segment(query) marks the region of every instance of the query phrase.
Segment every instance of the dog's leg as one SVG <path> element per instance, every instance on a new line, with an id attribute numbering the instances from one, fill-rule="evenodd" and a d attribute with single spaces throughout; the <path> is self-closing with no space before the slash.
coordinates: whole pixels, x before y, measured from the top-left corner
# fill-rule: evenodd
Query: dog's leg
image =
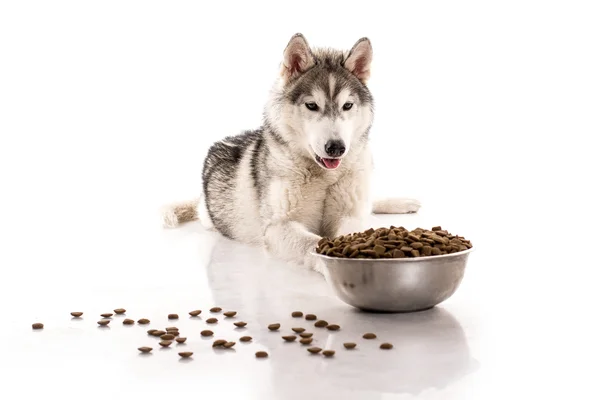
<path id="1" fill-rule="evenodd" d="M 310 253 L 314 251 L 321 237 L 311 232 L 303 225 L 297 222 L 284 220 L 268 225 L 265 231 L 264 242 L 266 249 L 268 253 L 278 258 L 297 263 L 311 269 L 316 269 L 316 260 Z"/>
<path id="2" fill-rule="evenodd" d="M 414 199 L 406 198 L 388 198 L 386 199 L 379 199 L 374 201 L 372 209 L 373 213 L 378 214 L 399 214 L 416 213 L 420 209 L 421 205 L 419 201 Z"/>

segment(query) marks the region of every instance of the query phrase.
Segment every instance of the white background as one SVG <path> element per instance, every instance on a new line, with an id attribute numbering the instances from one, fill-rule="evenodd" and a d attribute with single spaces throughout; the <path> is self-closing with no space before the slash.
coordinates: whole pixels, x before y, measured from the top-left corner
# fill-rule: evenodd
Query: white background
<path id="1" fill-rule="evenodd" d="M 376 121 L 371 131 L 378 194 L 418 197 L 423 203 L 423 223 L 440 224 L 472 239 L 478 248 L 460 300 L 460 323 L 474 330 L 472 347 L 482 360 L 490 360 L 487 371 L 463 384 L 456 398 L 468 397 L 470 387 L 503 389 L 516 394 L 583 390 L 590 375 L 585 360 L 598 360 L 597 333 L 593 324 L 597 301 L 598 206 L 600 111 L 600 6 L 594 1 L 430 1 L 426 2 L 306 1 L 299 2 L 101 1 L 21 1 L 0 1 L 0 66 L 1 286 L 2 306 L 14 332 L 29 334 L 31 318 L 45 318 L 39 309 L 69 309 L 73 299 L 93 292 L 110 300 L 111 294 L 152 287 L 158 281 L 173 292 L 171 272 L 194 265 L 179 246 L 195 239 L 184 235 L 180 242 L 161 231 L 155 212 L 164 203 L 197 196 L 204 153 L 213 141 L 260 125 L 263 106 L 276 75 L 284 47 L 293 34 L 301 31 L 312 45 L 350 48 L 358 38 L 369 36 L 375 49 L 370 87 L 376 100 Z M 93 297 L 84 302 L 95 306 Z"/>

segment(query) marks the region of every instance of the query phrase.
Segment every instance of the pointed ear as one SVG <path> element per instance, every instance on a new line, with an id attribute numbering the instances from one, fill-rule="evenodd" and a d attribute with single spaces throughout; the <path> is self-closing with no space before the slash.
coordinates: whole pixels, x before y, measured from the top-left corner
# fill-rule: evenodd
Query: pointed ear
<path id="1" fill-rule="evenodd" d="M 349 54 L 344 63 L 344 67 L 354 74 L 365 85 L 370 76 L 370 67 L 373 53 L 371 44 L 368 38 L 363 38 L 358 40 L 349 53 Z"/>
<path id="2" fill-rule="evenodd" d="M 302 34 L 298 33 L 292 37 L 284 51 L 284 58 L 283 60 L 281 74 L 285 81 L 295 78 L 310 68 L 315 65 L 314 57 L 306 40 Z"/>

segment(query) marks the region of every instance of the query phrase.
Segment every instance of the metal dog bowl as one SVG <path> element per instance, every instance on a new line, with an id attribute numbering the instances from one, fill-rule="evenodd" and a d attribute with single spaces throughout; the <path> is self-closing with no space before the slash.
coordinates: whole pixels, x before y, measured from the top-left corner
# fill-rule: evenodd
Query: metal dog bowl
<path id="1" fill-rule="evenodd" d="M 411 312 L 429 309 L 449 298 L 457 289 L 462 281 L 469 254 L 473 248 L 464 251 L 445 255 L 414 258 L 390 259 L 354 259 L 330 257 L 314 253 L 328 283 L 338 297 L 345 303 L 366 311 L 402 312 Z"/>

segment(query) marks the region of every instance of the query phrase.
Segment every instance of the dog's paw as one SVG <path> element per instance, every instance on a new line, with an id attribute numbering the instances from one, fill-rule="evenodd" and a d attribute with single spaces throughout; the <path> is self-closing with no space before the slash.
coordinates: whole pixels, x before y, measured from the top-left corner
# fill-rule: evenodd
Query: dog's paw
<path id="1" fill-rule="evenodd" d="M 421 206 L 421 204 L 419 201 L 415 199 L 405 198 L 389 198 L 375 201 L 373 205 L 373 212 L 376 214 L 400 214 L 417 213 Z"/>
<path id="2" fill-rule="evenodd" d="M 164 206 L 160 211 L 162 220 L 162 224 L 163 228 L 173 228 L 178 226 L 179 225 L 179 221 L 174 208 L 171 206 Z"/>

